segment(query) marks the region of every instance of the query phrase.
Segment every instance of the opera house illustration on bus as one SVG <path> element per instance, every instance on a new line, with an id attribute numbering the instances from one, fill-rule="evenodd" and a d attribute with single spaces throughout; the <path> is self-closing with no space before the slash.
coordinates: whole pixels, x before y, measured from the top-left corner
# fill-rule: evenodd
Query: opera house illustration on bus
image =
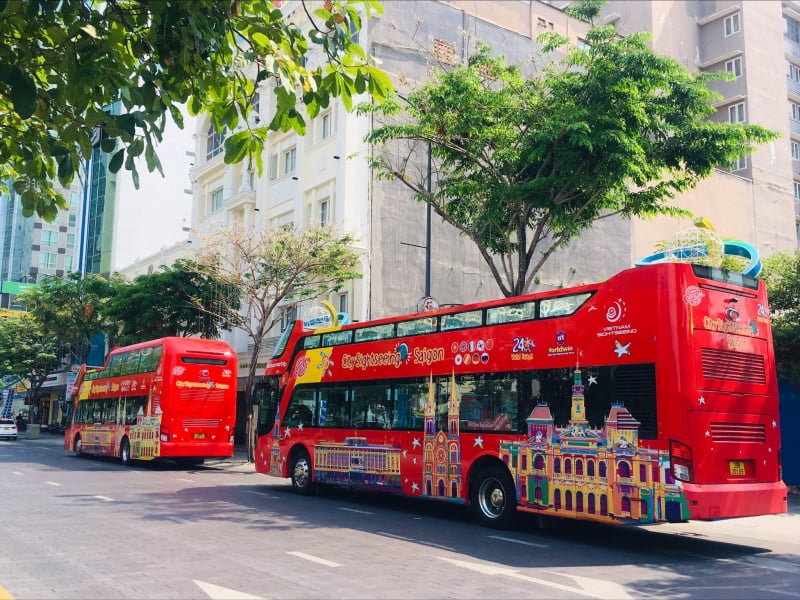
<path id="1" fill-rule="evenodd" d="M 581 371 L 576 367 L 573 378 L 570 422 L 563 428 L 556 427 L 547 402 L 538 404 L 527 419 L 528 437 L 523 441 L 501 441 L 499 449 L 500 457 L 508 466 L 515 480 L 520 506 L 550 515 L 603 521 L 610 520 L 626 523 L 642 523 L 689 518 L 684 496 L 672 476 L 667 452 L 639 447 L 638 433 L 639 423 L 621 403 L 613 404 L 602 429 L 591 429 L 585 417 L 584 394 Z"/>

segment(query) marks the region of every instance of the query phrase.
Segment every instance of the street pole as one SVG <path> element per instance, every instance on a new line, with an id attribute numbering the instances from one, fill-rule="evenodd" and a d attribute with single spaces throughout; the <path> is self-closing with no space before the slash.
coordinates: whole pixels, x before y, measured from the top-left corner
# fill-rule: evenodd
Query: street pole
<path id="1" fill-rule="evenodd" d="M 430 199 L 432 188 L 431 180 L 432 172 L 432 159 L 431 144 L 429 140 L 428 145 L 427 168 L 427 191 L 429 202 L 427 202 L 426 227 L 426 244 L 425 249 L 426 253 L 425 274 L 425 296 L 428 297 L 431 295 L 431 206 Z"/>

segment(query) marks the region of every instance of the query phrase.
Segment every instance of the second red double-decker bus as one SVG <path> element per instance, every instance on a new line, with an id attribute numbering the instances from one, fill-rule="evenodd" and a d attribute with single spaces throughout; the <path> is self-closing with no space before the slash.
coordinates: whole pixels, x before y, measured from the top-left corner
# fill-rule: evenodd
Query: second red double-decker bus
<path id="1" fill-rule="evenodd" d="M 65 449 L 79 454 L 93 454 L 116 457 L 126 464 L 132 460 L 175 459 L 196 463 L 208 458 L 226 458 L 233 455 L 237 384 L 237 362 L 235 352 L 225 343 L 220 341 L 180 337 L 169 337 L 111 350 L 103 368 L 93 369 L 82 368 L 75 385 L 71 419 L 65 433 Z"/>
<path id="2" fill-rule="evenodd" d="M 765 284 L 741 274 L 703 266 L 667 263 L 628 269 L 602 283 L 314 331 L 304 330 L 300 320 L 285 331 L 266 370 L 266 394 L 257 444 L 257 471 L 290 479 L 298 492 L 310 492 L 315 484 L 350 486 L 470 504 L 484 524 L 507 526 L 517 509 L 543 515 L 628 524 L 724 518 L 786 512 L 787 490 L 781 479 L 778 397 Z"/>

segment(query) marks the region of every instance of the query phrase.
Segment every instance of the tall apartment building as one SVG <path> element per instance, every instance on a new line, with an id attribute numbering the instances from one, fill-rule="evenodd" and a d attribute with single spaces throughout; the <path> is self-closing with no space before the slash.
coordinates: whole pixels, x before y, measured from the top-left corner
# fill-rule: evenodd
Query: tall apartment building
<path id="1" fill-rule="evenodd" d="M 14 283 L 37 283 L 43 277 L 61 277 L 78 267 L 79 221 L 79 211 L 82 201 L 80 184 L 76 182 L 68 189 L 62 189 L 62 193 L 69 203 L 69 210 L 61 211 L 55 222 L 49 223 L 36 216 L 24 218 L 20 199 L 14 194 L 3 199 L 3 209 L 0 213 L 0 229 L 2 233 L 2 244 L 0 248 L 0 279 L 3 283 L 2 304 L 7 308 L 19 286 Z"/>
<path id="2" fill-rule="evenodd" d="M 460 304 L 499 296 L 499 290 L 474 245 L 436 217 L 431 220 L 429 246 L 426 241 L 426 210 L 401 183 L 377 179 L 366 161 L 373 150 L 363 141 L 373 124 L 368 118 L 348 113 L 335 103 L 310 122 L 307 136 L 270 132 L 262 177 L 240 165 L 225 165 L 222 160 L 223 134 L 216 133 L 208 120 L 198 119 L 196 161 L 192 171 L 193 189 L 192 227 L 199 230 L 234 221 L 257 229 L 334 222 L 357 237 L 364 275 L 329 299 L 356 321 L 415 311 L 425 292 L 426 252 L 430 257 L 430 293 L 442 304 Z M 653 31 L 654 49 L 682 61 L 690 70 L 732 69 L 737 80 L 717 83 L 724 97 L 714 118 L 743 120 L 780 131 L 783 137 L 742 161 L 735 170 L 718 170 L 712 178 L 678 199 L 677 203 L 710 220 L 722 236 L 754 243 L 764 254 L 797 247 L 795 202 L 792 195 L 793 169 L 790 120 L 786 118 L 788 38 L 784 46 L 783 16 L 795 3 L 668 1 L 661 2 L 611 2 L 602 15 L 623 34 L 639 30 Z M 568 19 L 561 9 L 566 2 L 514 1 L 384 1 L 384 16 L 367 21 L 359 39 L 369 54 L 376 56 L 402 95 L 427 80 L 434 61 L 456 63 L 468 57 L 480 39 L 526 71 L 540 51 L 535 38 L 545 30 L 559 31 L 577 43 L 585 33 L 587 25 Z M 691 221 L 660 218 L 649 221 L 603 220 L 565 249 L 552 257 L 541 272 L 539 290 L 604 279 L 653 251 L 656 243 L 691 225 Z M 271 88 L 265 87 L 260 95 L 257 119 L 268 119 L 275 100 Z M 282 10 L 302 26 L 306 15 L 292 2 L 284 2 Z M 245 350 L 247 339 L 234 337 L 230 340 L 237 350 Z M 294 316 L 295 307 L 285 306 L 286 316 Z M 426 155 L 414 157 L 423 169 Z M 310 56 L 311 65 L 324 57 Z"/>
<path id="3" fill-rule="evenodd" d="M 650 31 L 655 52 L 673 57 L 693 72 L 729 71 L 734 77 L 732 81 L 715 82 L 710 86 L 722 95 L 712 120 L 758 124 L 780 133 L 780 138 L 742 159 L 729 171 L 720 170 L 679 199 L 681 205 L 710 219 L 720 234 L 752 243 L 765 255 L 796 248 L 800 232 L 800 3 L 791 1 L 775 2 L 716 0 L 663 0 L 643 2 L 612 0 L 603 9 L 604 20 L 613 24 L 622 36 L 637 31 Z M 634 256 L 648 253 L 654 240 L 663 238 L 685 226 L 685 222 L 660 218 L 649 221 L 631 222 L 631 237 Z"/>

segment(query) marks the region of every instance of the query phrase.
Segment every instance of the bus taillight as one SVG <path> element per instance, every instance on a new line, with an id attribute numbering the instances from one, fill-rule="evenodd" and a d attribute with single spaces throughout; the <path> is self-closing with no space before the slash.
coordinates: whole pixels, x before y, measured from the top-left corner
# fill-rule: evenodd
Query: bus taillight
<path id="1" fill-rule="evenodd" d="M 170 441 L 169 434 L 169 428 L 162 425 L 160 429 L 160 441 L 164 442 L 168 442 Z"/>
<path id="2" fill-rule="evenodd" d="M 686 482 L 693 482 L 692 453 L 690 447 L 677 441 L 672 440 L 670 443 L 670 460 L 671 468 L 674 479 Z"/>

